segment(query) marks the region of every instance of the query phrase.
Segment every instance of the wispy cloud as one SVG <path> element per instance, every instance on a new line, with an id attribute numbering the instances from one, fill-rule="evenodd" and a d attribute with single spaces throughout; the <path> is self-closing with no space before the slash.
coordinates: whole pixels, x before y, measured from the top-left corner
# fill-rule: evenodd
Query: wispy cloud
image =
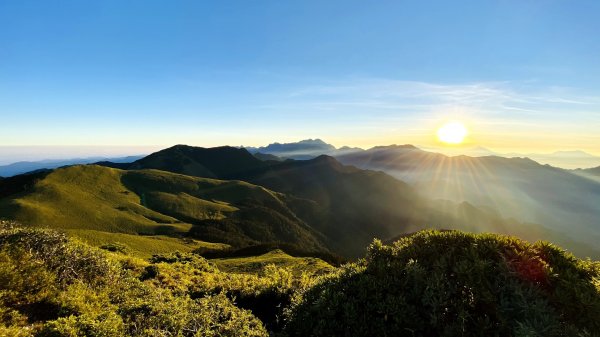
<path id="1" fill-rule="evenodd" d="M 329 81 L 283 91 L 267 104 L 258 107 L 263 111 L 272 111 L 274 118 L 309 120 L 313 121 L 313 126 L 321 128 L 355 130 L 358 134 L 368 129 L 372 140 L 384 134 L 390 139 L 396 134 L 399 142 L 427 142 L 438 126 L 446 120 L 457 119 L 471 123 L 474 140 L 483 145 L 493 144 L 499 147 L 506 143 L 518 144 L 539 143 L 558 148 L 577 135 L 578 139 L 594 136 L 600 127 L 600 97 L 573 88 L 563 87 L 544 87 L 535 82 L 434 83 L 383 79 L 352 79 L 343 81 Z M 599 144 L 589 145 L 582 141 L 580 147 L 599 152 Z"/>
<path id="2" fill-rule="evenodd" d="M 577 93 L 575 89 L 554 87 L 546 88 L 534 87 L 530 83 L 490 82 L 455 84 L 447 84 L 381 79 L 357 79 L 347 81 L 333 82 L 309 86 L 290 91 L 277 103 L 263 106 L 264 108 L 279 109 L 285 108 L 315 113 L 336 112 L 350 115 L 358 112 L 365 114 L 383 113 L 387 115 L 395 112 L 399 115 L 408 113 L 423 114 L 445 110 L 463 110 L 482 117 L 501 116 L 507 114 L 513 117 L 556 117 L 567 111 L 572 114 L 585 114 L 591 111 L 600 112 L 600 98 Z"/>

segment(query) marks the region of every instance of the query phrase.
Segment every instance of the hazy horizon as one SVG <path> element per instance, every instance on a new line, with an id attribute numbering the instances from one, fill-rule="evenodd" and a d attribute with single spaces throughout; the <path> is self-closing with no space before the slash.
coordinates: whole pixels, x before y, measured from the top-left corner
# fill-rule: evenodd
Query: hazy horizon
<path id="1" fill-rule="evenodd" d="M 95 158 L 111 158 L 146 155 L 178 144 L 170 144 L 168 145 L 126 146 L 54 146 L 50 145 L 40 146 L 0 146 L 0 165 L 6 165 L 26 161 L 61 160 Z M 490 155 L 495 155 L 509 157 L 526 157 L 530 155 L 554 155 L 561 152 L 581 151 L 587 154 L 597 157 L 597 164 L 584 165 L 562 161 L 554 162 L 537 158 L 530 158 L 544 164 L 550 164 L 554 166 L 568 169 L 581 168 L 590 168 L 600 166 L 600 154 L 591 153 L 580 150 L 563 150 L 559 149 L 549 152 L 512 152 L 508 153 L 497 151 L 491 148 L 479 146 L 469 146 L 439 147 L 405 143 L 389 144 L 381 144 L 365 147 L 349 144 L 333 144 L 328 142 L 326 138 L 306 138 L 309 139 L 319 139 L 340 149 L 345 146 L 354 147 L 367 150 L 377 146 L 406 145 L 413 145 L 425 151 L 439 153 L 452 156 L 466 155 L 476 157 Z M 205 147 L 224 146 L 262 147 L 275 143 L 288 143 L 284 141 L 275 141 L 263 144 L 219 144 L 215 145 L 189 144 L 185 145 Z M 298 139 L 289 143 L 297 142 L 305 139 Z"/>

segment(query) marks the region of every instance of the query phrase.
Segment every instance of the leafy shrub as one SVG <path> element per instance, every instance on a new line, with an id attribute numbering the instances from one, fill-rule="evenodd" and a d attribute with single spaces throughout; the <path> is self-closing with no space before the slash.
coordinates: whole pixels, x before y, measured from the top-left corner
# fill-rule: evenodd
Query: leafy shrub
<path id="1" fill-rule="evenodd" d="M 12 223 L 0 222 L 0 336 L 72 337 L 77 336 L 117 337 L 126 336 L 138 337 L 147 336 L 266 336 L 267 332 L 260 321 L 247 310 L 236 307 L 226 295 L 215 292 L 216 288 L 212 286 L 213 294 L 195 298 L 189 296 L 189 285 L 203 275 L 208 277 L 214 273 L 224 277 L 204 259 L 195 255 L 175 253 L 167 256 L 154 256 L 155 265 L 141 262 L 119 254 L 110 254 L 69 239 L 62 234 L 51 231 L 21 228 Z M 155 271 L 155 275 L 146 281 L 140 281 L 141 276 L 149 270 Z M 178 280 L 186 280 L 181 287 L 174 286 Z"/>
<path id="2" fill-rule="evenodd" d="M 177 251 L 169 254 L 153 255 L 150 259 L 150 263 L 168 263 L 170 264 L 174 263 L 189 264 L 193 268 L 198 271 L 209 272 L 214 272 L 218 270 L 212 265 L 204 258 L 192 253 L 182 253 Z"/>
<path id="3" fill-rule="evenodd" d="M 109 312 L 101 315 L 90 315 L 86 314 L 77 316 L 73 315 L 67 317 L 63 317 L 53 321 L 51 321 L 44 325 L 40 332 L 36 333 L 36 337 L 77 337 L 81 336 L 92 337 L 121 337 L 125 335 L 123 323 L 121 317 L 114 313 Z"/>
<path id="4" fill-rule="evenodd" d="M 120 253 L 123 254 L 127 254 L 128 252 L 128 250 L 127 246 L 124 245 L 119 243 L 110 243 L 108 244 L 107 244 L 100 246 L 100 248 L 110 252 Z"/>
<path id="5" fill-rule="evenodd" d="M 167 292 L 156 290 L 144 297 L 131 298 L 118 310 L 128 326 L 130 336 L 212 336 L 268 336 L 261 322 L 249 312 L 238 308 L 223 294 L 193 300 L 188 297 L 173 297 Z"/>
<path id="6" fill-rule="evenodd" d="M 11 222 L 0 222 L 0 246 L 7 252 L 14 252 L 22 250 L 30 253 L 33 258 L 43 263 L 56 277 L 56 281 L 63 287 L 76 281 L 84 282 L 92 284 L 109 282 L 113 276 L 119 275 L 116 264 L 107 258 L 103 252 L 76 241 L 68 239 L 65 234 L 54 231 L 20 227 L 16 224 Z"/>
<path id="7" fill-rule="evenodd" d="M 0 321 L 10 325 L 19 324 L 26 324 L 28 320 L 32 320 L 56 318 L 58 309 L 54 299 L 58 293 L 58 287 L 55 276 L 33 258 L 31 254 L 21 249 L 14 249 L 9 255 L 4 248 L 0 252 Z"/>
<path id="8" fill-rule="evenodd" d="M 285 333 L 289 336 L 557 336 L 597 336 L 600 329 L 600 265 L 596 262 L 582 261 L 547 243 L 529 244 L 514 238 L 491 235 L 475 235 L 456 232 L 437 232 L 427 231 L 402 239 L 387 247 L 376 241 L 369 247 L 367 257 L 358 263 L 344 266 L 334 275 L 324 279 L 297 299 L 287 314 Z"/>
<path id="9" fill-rule="evenodd" d="M 194 299 L 200 299 L 207 296 L 224 295 L 235 303 L 238 307 L 249 310 L 263 322 L 269 330 L 280 330 L 279 318 L 284 308 L 291 303 L 291 299 L 298 290 L 308 287 L 312 283 L 312 278 L 305 274 L 296 277 L 290 270 L 272 265 L 265 266 L 260 274 L 234 274 L 221 272 L 202 257 L 187 253 L 175 253 L 167 255 L 157 255 L 150 259 L 152 263 L 142 273 L 140 279 L 162 289 L 168 289 L 177 295 L 188 295 Z"/>

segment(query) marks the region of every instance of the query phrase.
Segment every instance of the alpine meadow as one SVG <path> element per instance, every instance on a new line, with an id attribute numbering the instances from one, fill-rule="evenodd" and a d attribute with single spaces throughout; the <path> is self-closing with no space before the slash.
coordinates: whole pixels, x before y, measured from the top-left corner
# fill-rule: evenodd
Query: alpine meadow
<path id="1" fill-rule="evenodd" d="M 0 337 L 331 337 L 405 336 L 410 337 L 600 337 L 600 33 L 600 2 L 590 0 L 522 1 L 303 1 L 66 1 L 0 0 Z"/>

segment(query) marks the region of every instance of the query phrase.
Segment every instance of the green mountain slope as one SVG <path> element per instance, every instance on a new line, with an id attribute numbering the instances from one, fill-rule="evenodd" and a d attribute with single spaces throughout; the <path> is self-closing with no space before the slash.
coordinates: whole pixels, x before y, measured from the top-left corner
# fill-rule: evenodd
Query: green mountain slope
<path id="1" fill-rule="evenodd" d="M 523 229 L 531 226 L 504 217 L 491 209 L 476 207 L 469 203 L 437 202 L 422 197 L 415 189 L 385 173 L 359 169 L 341 164 L 332 157 L 322 156 L 309 160 L 290 160 L 282 162 L 261 162 L 243 149 L 224 147 L 208 149 L 177 146 L 157 152 L 134 163 L 130 167 L 143 167 L 194 175 L 243 180 L 285 194 L 287 198 L 287 205 L 292 212 L 313 228 L 325 235 L 330 248 L 347 256 L 360 256 L 365 246 L 375 237 L 386 238 L 426 228 L 442 228 L 463 229 L 478 232 L 488 231 L 507 234 L 522 233 Z M 259 223 L 261 216 L 256 219 L 257 210 L 238 213 L 245 214 L 246 219 Z M 211 226 L 209 232 L 202 233 L 204 237 L 219 236 L 220 226 Z M 545 237 L 537 230 L 528 231 L 526 239 L 535 240 Z M 226 219 L 219 224 L 224 227 L 230 220 Z M 244 228 L 238 224 L 236 228 Z M 256 232 L 252 229 L 247 232 Z"/>
<path id="2" fill-rule="evenodd" d="M 96 166 L 75 166 L 67 168 L 58 169 L 44 176 L 35 176 L 30 185 L 25 187 L 23 191 L 8 196 L 0 200 L 0 214 L 6 217 L 20 221 L 24 223 L 63 229 L 89 229 L 110 232 L 155 234 L 164 230 L 171 231 L 187 231 L 191 225 L 178 223 L 177 219 L 154 211 L 141 205 L 139 196 L 133 193 L 120 182 L 124 171 Z M 12 178 L 2 181 L 3 185 L 11 183 Z M 16 176 L 21 179 L 27 178 Z"/>
<path id="3" fill-rule="evenodd" d="M 269 265 L 274 265 L 281 268 L 287 268 L 297 275 L 299 275 L 303 272 L 309 271 L 315 274 L 322 274 L 333 270 L 332 266 L 321 259 L 309 257 L 296 257 L 288 255 L 283 251 L 277 249 L 260 255 L 247 257 L 238 257 L 220 258 L 209 260 L 213 263 L 222 271 L 236 273 L 257 273 Z"/>
<path id="4" fill-rule="evenodd" d="M 239 181 L 225 181 L 187 176 L 154 170 L 128 171 L 92 165 L 63 168 L 48 173 L 10 178 L 0 182 L 0 190 L 5 191 L 0 197 L 0 217 L 18 220 L 26 224 L 71 230 L 88 230 L 116 233 L 155 235 L 160 234 L 193 236 L 202 240 L 243 245 L 265 242 L 289 242 L 303 245 L 308 249 L 323 250 L 324 246 L 319 234 L 296 217 L 286 204 L 286 196 L 255 185 Z"/>
<path id="5" fill-rule="evenodd" d="M 177 145 L 149 155 L 132 163 L 128 169 L 142 169 L 151 168 L 193 176 L 226 179 L 238 173 L 267 166 L 268 164 L 255 157 L 246 150 L 227 146 L 211 148 L 205 148 L 182 145 Z"/>

